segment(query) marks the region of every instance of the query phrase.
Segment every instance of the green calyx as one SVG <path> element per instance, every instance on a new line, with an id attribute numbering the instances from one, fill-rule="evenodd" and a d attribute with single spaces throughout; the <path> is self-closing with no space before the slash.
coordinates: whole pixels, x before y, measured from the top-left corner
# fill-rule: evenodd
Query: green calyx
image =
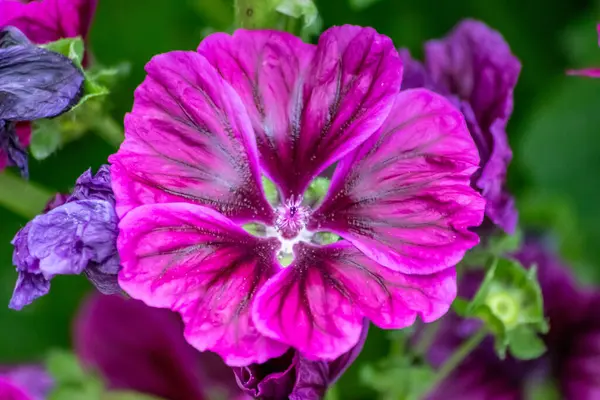
<path id="1" fill-rule="evenodd" d="M 453 306 L 456 312 L 463 317 L 478 318 L 482 320 L 495 338 L 496 350 L 500 357 L 504 357 L 507 350 L 515 357 L 521 359 L 530 359 L 539 357 L 545 350 L 545 346 L 539 334 L 548 332 L 548 326 L 543 313 L 543 301 L 535 266 L 526 269 L 517 261 L 505 258 L 494 258 L 488 266 L 486 275 L 477 293 L 470 302 L 464 299 L 457 299 Z"/>

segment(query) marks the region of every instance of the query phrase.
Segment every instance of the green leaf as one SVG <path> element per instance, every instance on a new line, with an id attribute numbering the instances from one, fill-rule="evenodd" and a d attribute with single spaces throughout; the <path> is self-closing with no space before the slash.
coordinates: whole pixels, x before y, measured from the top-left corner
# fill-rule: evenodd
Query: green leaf
<path id="1" fill-rule="evenodd" d="M 543 341 L 532 328 L 525 326 L 520 326 L 508 332 L 509 352 L 515 357 L 522 360 L 528 360 L 537 358 L 544 354 L 546 347 Z"/>
<path id="2" fill-rule="evenodd" d="M 110 93 L 108 88 L 97 83 L 89 79 L 86 75 L 86 79 L 84 83 L 84 95 L 76 106 L 71 109 L 72 111 L 77 109 L 90 100 L 97 97 L 101 96 L 105 96 Z"/>
<path id="3" fill-rule="evenodd" d="M 74 38 L 66 38 L 51 42 L 41 46 L 47 49 L 47 50 L 59 53 L 67 57 L 73 61 L 76 66 L 82 69 L 82 63 L 85 49 L 83 41 L 81 37 L 76 37 Z"/>
<path id="4" fill-rule="evenodd" d="M 79 361 L 75 355 L 67 351 L 59 350 L 54 350 L 48 356 L 46 362 L 46 368 L 55 381 L 55 386 L 48 400 L 78 400 L 82 399 L 91 400 L 100 400 L 104 389 L 104 383 L 97 377 L 84 371 Z"/>
<path id="5" fill-rule="evenodd" d="M 131 70 L 131 64 L 127 62 L 122 62 L 122 63 L 109 67 L 100 67 L 96 66 L 91 69 L 87 71 L 89 79 L 101 85 L 105 86 L 110 87 L 114 86 L 117 82 L 125 78 L 130 74 Z"/>
<path id="6" fill-rule="evenodd" d="M 30 143 L 30 151 L 34 158 L 38 160 L 43 160 L 59 149 L 62 143 L 62 136 L 60 128 L 60 125 L 56 119 L 54 120 L 39 120 L 33 123 L 32 128 L 32 133 Z"/>
<path id="7" fill-rule="evenodd" d="M 375 365 L 367 365 L 362 368 L 360 372 L 360 378 L 363 383 L 382 395 L 382 398 L 410 400 L 419 400 L 430 389 L 435 377 L 435 373 L 431 367 L 427 365 L 413 364 L 411 357 L 395 357 L 390 359 L 382 361 Z"/>
<path id="8" fill-rule="evenodd" d="M 276 11 L 293 20 L 300 20 L 302 23 L 300 29 L 296 29 L 292 20 L 292 29 L 286 29 L 292 33 L 301 33 L 306 36 L 319 33 L 322 27 L 322 22 L 319 15 L 317 7 L 312 0 L 279 0 L 279 3 L 276 7 Z"/>
<path id="9" fill-rule="evenodd" d="M 65 383 L 75 383 L 84 381 L 86 378 L 86 374 L 80 365 L 79 361 L 73 353 L 62 350 L 53 350 L 48 354 L 46 361 L 46 368 L 58 384 Z"/>

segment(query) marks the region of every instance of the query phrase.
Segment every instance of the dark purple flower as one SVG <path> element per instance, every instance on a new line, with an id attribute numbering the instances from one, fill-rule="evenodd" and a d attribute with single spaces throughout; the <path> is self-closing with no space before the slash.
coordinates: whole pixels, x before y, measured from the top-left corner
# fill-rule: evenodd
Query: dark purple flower
<path id="1" fill-rule="evenodd" d="M 106 294 L 121 292 L 117 282 L 117 274 L 120 268 L 116 245 L 118 219 L 114 207 L 114 197 L 110 188 L 110 177 L 107 166 L 102 166 L 96 175 L 92 175 L 90 170 L 86 171 L 77 181 L 72 195 L 63 203 L 64 195 L 58 195 L 50 201 L 44 213 L 36 217 L 17 233 L 12 243 L 15 247 L 13 255 L 13 263 L 17 268 L 19 275 L 13 296 L 9 306 L 14 309 L 21 309 L 37 298 L 48 293 L 51 279 L 56 275 L 84 273 L 97 289 Z"/>
<path id="2" fill-rule="evenodd" d="M 18 137 L 15 123 L 19 121 L 32 121 L 37 119 L 54 117 L 67 111 L 77 104 L 82 94 L 84 78 L 82 71 L 65 56 L 35 46 L 15 27 L 6 27 L 0 31 L 0 169 L 8 165 L 17 165 L 21 170 L 23 175 L 27 176 L 27 167 L 26 154 Z"/>
<path id="3" fill-rule="evenodd" d="M 368 323 L 365 323 L 358 344 L 345 354 L 330 362 L 308 360 L 295 350 L 290 350 L 282 356 L 268 361 L 262 364 L 255 364 L 245 367 L 233 367 L 239 385 L 249 396 L 263 400 L 318 400 L 324 397 L 327 389 L 338 379 L 360 354 L 368 333 Z"/>
<path id="4" fill-rule="evenodd" d="M 20 366 L 12 368 L 6 368 L 0 367 L 0 399 L 5 400 L 46 400 L 54 384 L 53 380 L 43 368 L 38 366 L 31 365 L 29 366 Z"/>
<path id="5" fill-rule="evenodd" d="M 512 155 L 506 132 L 506 126 L 513 109 L 513 93 L 521 68 L 520 62 L 513 54 L 501 35 L 481 22 L 470 20 L 464 20 L 444 39 L 429 41 L 425 46 L 425 64 L 423 65 L 411 58 L 409 52 L 405 50 L 400 51 L 405 67 L 405 73 L 401 89 L 424 87 L 446 96 L 463 112 L 470 132 L 478 148 L 481 160 L 481 169 L 472 178 L 473 185 L 482 193 L 486 200 L 486 217 L 508 233 L 513 233 L 517 223 L 517 213 L 513 199 L 504 187 L 506 174 Z"/>
<path id="6" fill-rule="evenodd" d="M 218 398 L 233 399 L 242 394 L 237 387 L 231 370 L 215 354 L 198 352 L 185 341 L 183 334 L 183 325 L 176 314 L 167 310 L 151 308 L 139 301 L 118 296 L 92 295 L 80 309 L 74 328 L 75 350 L 86 367 L 98 371 L 105 379 L 111 389 L 127 389 L 171 400 L 206 400 Z"/>
<path id="7" fill-rule="evenodd" d="M 519 361 L 509 357 L 501 361 L 495 354 L 491 337 L 483 342 L 461 365 L 449 378 L 444 381 L 428 399 L 433 400 L 466 400 L 491 399 L 520 400 L 525 398 L 528 388 L 545 380 L 551 380 L 555 382 L 564 400 L 594 400 L 600 397 L 600 321 L 597 316 L 600 305 L 600 291 L 592 291 L 578 287 L 568 269 L 555 254 L 548 250 L 548 246 L 536 239 L 527 241 L 525 246 L 514 256 L 526 266 L 537 265 L 538 275 L 544 298 L 545 315 L 549 318 L 550 331 L 544 338 L 549 351 L 537 360 Z M 443 321 L 442 328 L 428 356 L 434 366 L 440 365 L 455 349 L 479 327 L 479 321 L 461 320 L 453 314 Z M 473 294 L 481 280 L 481 274 L 469 275 L 461 281 L 463 295 Z"/>

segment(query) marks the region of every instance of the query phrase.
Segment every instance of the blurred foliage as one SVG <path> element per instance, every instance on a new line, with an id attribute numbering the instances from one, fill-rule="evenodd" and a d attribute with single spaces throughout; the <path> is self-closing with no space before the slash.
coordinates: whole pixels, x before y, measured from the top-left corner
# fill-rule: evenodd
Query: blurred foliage
<path id="1" fill-rule="evenodd" d="M 600 227 L 600 186 L 597 182 L 600 174 L 600 80 L 564 76 L 565 68 L 600 64 L 600 50 L 597 46 L 595 23 L 597 6 L 592 0 L 544 0 L 462 1 L 428 0 L 410 2 L 391 0 L 366 1 L 350 0 L 317 0 L 324 27 L 348 23 L 372 26 L 391 37 L 399 47 L 407 47 L 417 56 L 421 55 L 424 40 L 443 36 L 462 18 L 478 18 L 501 32 L 524 65 L 516 92 L 515 111 L 508 129 L 515 156 L 510 172 L 510 187 L 517 197 L 523 224 L 556 231 L 562 249 L 582 278 L 590 282 L 600 282 Z M 131 106 L 134 88 L 144 79 L 144 65 L 153 55 L 177 49 L 193 50 L 206 32 L 231 29 L 232 2 L 226 0 L 101 0 L 90 40 L 94 58 L 106 66 L 129 62 L 131 73 L 114 87 L 105 102 L 115 120 L 120 121 Z M 89 287 L 84 277 L 59 277 L 52 281 L 52 293 L 19 313 L 0 307 L 0 363 L 40 359 L 51 347 L 69 347 L 72 316 Z M 70 142 L 41 162 L 31 159 L 31 178 L 54 191 L 67 192 L 77 177 L 89 167 L 98 168 L 115 149 L 95 135 L 87 135 L 81 139 Z M 359 364 L 373 364 L 390 352 L 390 342 L 383 332 L 372 329 L 364 352 L 338 385 L 339 398 L 348 399 L 370 398 L 359 378 Z M 0 303 L 7 305 L 16 277 L 11 261 L 12 248 L 9 243 L 15 233 L 27 221 L 0 207 Z"/>

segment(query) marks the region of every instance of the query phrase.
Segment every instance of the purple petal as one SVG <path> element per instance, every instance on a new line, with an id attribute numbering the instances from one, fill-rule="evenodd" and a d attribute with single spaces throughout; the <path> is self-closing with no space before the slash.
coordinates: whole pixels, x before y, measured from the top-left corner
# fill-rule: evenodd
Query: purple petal
<path id="1" fill-rule="evenodd" d="M 330 362 L 322 361 L 310 361 L 294 350 L 290 350 L 282 356 L 262 364 L 254 364 L 246 367 L 234 368 L 238 384 L 248 395 L 265 400 L 294 399 L 321 399 L 329 386 L 333 385 L 336 381 L 354 361 L 361 352 L 368 333 L 368 322 L 365 320 L 359 342 L 349 352 L 345 353 L 338 358 Z"/>
<path id="2" fill-rule="evenodd" d="M 404 68 L 403 72 L 401 89 L 404 90 L 408 89 L 423 88 L 431 90 L 437 93 L 445 95 L 448 94 L 444 87 L 435 83 L 422 63 L 412 58 L 410 52 L 406 49 L 400 49 L 399 54 L 403 64 Z"/>
<path id="3" fill-rule="evenodd" d="M 274 212 L 264 196 L 260 179 L 255 140 L 249 118 L 239 97 L 230 85 L 221 78 L 213 66 L 201 55 L 191 52 L 172 52 L 154 57 L 146 66 L 147 78 L 136 91 L 133 110 L 125 119 L 126 138 L 117 154 L 111 156 L 113 185 L 117 202 L 117 211 L 121 217 L 132 208 L 144 204 L 171 202 L 187 202 L 209 206 L 236 220 L 257 220 L 269 223 L 274 219 Z"/>
<path id="4" fill-rule="evenodd" d="M 43 0 L 30 2 L 10 1 L 0 1 L 0 27 L 10 25 L 15 26 L 24 32 L 31 41 L 39 44 L 43 44 L 63 38 L 69 38 L 79 36 L 86 37 L 96 9 L 97 0 Z"/>
<path id="5" fill-rule="evenodd" d="M 258 329 L 265 335 L 294 347 L 309 359 L 333 360 L 351 349 L 359 341 L 363 326 L 363 316 L 369 319 L 377 326 L 387 329 L 401 329 L 412 325 L 418 315 L 428 323 L 445 314 L 456 295 L 455 271 L 451 268 L 433 275 L 423 276 L 410 276 L 385 268 L 366 256 L 348 242 L 344 241 L 324 247 L 316 247 L 302 242 L 295 246 L 295 261 L 268 281 L 259 292 L 253 307 L 253 319 Z"/>
<path id="6" fill-rule="evenodd" d="M 83 173 L 77 180 L 72 193 L 68 201 L 83 200 L 105 200 L 113 204 L 115 201 L 111 184 L 110 167 L 107 165 L 102 165 L 98 170 L 96 174 L 92 174 L 92 170 L 90 169 Z"/>
<path id="7" fill-rule="evenodd" d="M 284 197 L 302 194 L 312 179 L 327 167 L 357 146 L 378 129 L 391 107 L 390 100 L 399 89 L 402 65 L 390 39 L 369 28 L 343 26 L 332 28 L 323 33 L 316 47 L 301 42 L 298 38 L 283 32 L 237 30 L 233 36 L 218 34 L 210 36 L 202 42 L 198 50 L 211 62 L 240 95 L 250 116 L 265 172 L 277 183 Z"/>
<path id="8" fill-rule="evenodd" d="M 17 45 L 0 49 L 0 95 L 2 102 L 0 109 L 0 119 L 15 121 L 28 121 L 57 116 L 67 111 L 77 103 L 81 97 L 84 79 L 81 70 L 74 65 L 67 57 L 32 45 Z"/>
<path id="9" fill-rule="evenodd" d="M 100 200 L 85 200 L 83 201 L 70 202 L 32 220 L 28 236 L 28 246 L 31 256 L 39 260 L 39 269 L 48 280 L 58 274 L 81 274 L 90 262 L 101 263 L 114 257 L 117 231 L 117 219 L 113 208 L 108 202 Z"/>
<path id="10" fill-rule="evenodd" d="M 426 67 L 434 81 L 448 90 L 457 97 L 455 101 L 459 103 L 464 114 L 471 134 L 477 145 L 481 159 L 482 170 L 473 178 L 487 202 L 486 215 L 496 224 L 509 233 L 513 232 L 516 226 L 517 215 L 512 198 L 504 189 L 504 185 L 507 168 L 512 158 L 512 153 L 507 139 L 506 126 L 513 109 L 513 93 L 521 68 L 520 62 L 512 53 L 501 35 L 479 21 L 466 20 L 459 24 L 446 39 L 427 42 L 425 49 Z"/>
<path id="11" fill-rule="evenodd" d="M 290 348 L 284 355 L 271 359 L 261 364 L 254 364 L 244 367 L 239 367 L 233 368 L 239 387 L 247 394 L 253 398 L 258 398 L 266 400 L 271 400 L 284 399 L 290 395 L 294 388 L 296 377 L 296 366 L 298 358 L 296 351 Z"/>
<path id="12" fill-rule="evenodd" d="M 600 306 L 600 292 L 596 292 L 589 295 L 587 304 L 580 309 L 584 310 L 584 315 L 577 322 L 570 325 L 567 334 L 567 339 L 561 342 L 562 347 L 556 349 L 561 351 L 556 358 L 557 373 L 563 395 L 565 400 L 593 399 L 600 398 L 600 383 L 598 379 L 600 372 L 600 322 L 598 318 L 598 310 Z"/>
<path id="13" fill-rule="evenodd" d="M 41 273 L 33 273 L 25 271 L 18 271 L 18 276 L 16 285 L 13 294 L 9 303 L 9 308 L 16 310 L 20 310 L 34 301 L 38 298 L 47 294 L 50 289 L 50 281 L 45 278 Z"/>
<path id="14" fill-rule="evenodd" d="M 187 341 L 200 351 L 211 350 L 222 356 L 226 363 L 232 366 L 241 366 L 264 361 L 283 354 L 288 347 L 261 335 L 255 327 L 249 312 L 256 292 L 273 273 L 276 265 L 275 254 L 280 244 L 274 239 L 262 239 L 248 234 L 229 219 L 206 207 L 185 203 L 144 205 L 131 211 L 121 221 L 118 245 L 123 267 L 119 277 L 120 286 L 130 295 L 154 307 L 169 308 L 180 313 L 186 326 L 185 333 Z"/>
<path id="15" fill-rule="evenodd" d="M 149 307 L 138 301 L 117 296 L 108 296 L 96 295 L 87 300 L 77 316 L 74 334 L 76 352 L 85 364 L 91 369 L 99 371 L 112 389 L 129 389 L 171 400 L 206 399 L 211 390 L 217 388 L 230 389 L 235 386 L 233 375 L 217 356 L 208 353 L 200 354 L 184 340 L 183 333 L 183 325 L 177 315 L 168 311 Z M 212 378 L 217 370 L 223 375 L 223 381 Z M 236 387 L 232 394 L 239 392 Z"/>
<path id="16" fill-rule="evenodd" d="M 466 251 L 478 243 L 478 236 L 467 229 L 481 223 L 483 217 L 484 201 L 470 186 L 470 178 L 478 164 L 477 151 L 460 113 L 444 98 L 426 90 L 418 89 L 404 91 L 397 95 L 393 110 L 380 131 L 359 148 L 341 160 L 334 174 L 329 192 L 321 205 L 314 213 L 308 227 L 312 230 L 332 231 L 346 238 L 368 256 L 386 267 L 409 274 L 429 274 L 446 269 L 460 261 Z"/>

